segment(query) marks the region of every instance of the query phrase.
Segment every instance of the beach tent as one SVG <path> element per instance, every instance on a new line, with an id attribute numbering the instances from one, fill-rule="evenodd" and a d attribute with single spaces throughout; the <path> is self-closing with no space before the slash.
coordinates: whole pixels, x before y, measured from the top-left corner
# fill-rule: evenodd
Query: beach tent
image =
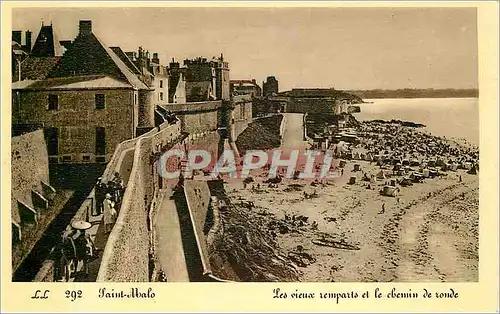
<path id="1" fill-rule="evenodd" d="M 422 181 L 423 180 L 423 176 L 419 173 L 414 172 L 414 173 L 411 174 L 410 178 L 411 178 L 413 182 L 418 183 Z"/>
<path id="2" fill-rule="evenodd" d="M 476 175 L 477 173 L 476 167 L 472 167 L 471 169 L 466 172 L 469 174 L 471 174 Z"/>
<path id="3" fill-rule="evenodd" d="M 371 182 L 371 178 L 369 177 L 367 173 L 364 173 L 362 180 L 365 181 Z"/>
<path id="4" fill-rule="evenodd" d="M 424 178 L 428 178 L 430 175 L 429 169 L 423 169 L 422 171 L 422 175 Z"/>
<path id="5" fill-rule="evenodd" d="M 445 166 L 445 162 L 441 159 L 438 159 L 436 162 L 436 166 L 441 167 Z"/>
<path id="6" fill-rule="evenodd" d="M 403 178 L 405 179 L 401 180 L 400 185 L 404 187 L 407 186 L 412 186 L 413 184 L 411 180 L 412 179 L 407 178 Z"/>
<path id="7" fill-rule="evenodd" d="M 384 186 L 381 192 L 382 195 L 388 196 L 392 196 L 392 197 L 396 196 L 397 192 L 397 188 L 395 186 L 391 186 L 385 185 L 387 186 Z"/>
<path id="8" fill-rule="evenodd" d="M 431 169 L 429 169 L 429 177 L 432 178 L 437 176 L 438 175 L 438 171 Z"/>
<path id="9" fill-rule="evenodd" d="M 378 172 L 376 176 L 378 180 L 379 179 L 386 179 L 386 178 L 385 174 L 382 170 Z"/>
<path id="10" fill-rule="evenodd" d="M 421 163 L 417 160 L 419 159 L 414 158 L 410 160 L 410 166 L 419 166 L 420 164 Z"/>

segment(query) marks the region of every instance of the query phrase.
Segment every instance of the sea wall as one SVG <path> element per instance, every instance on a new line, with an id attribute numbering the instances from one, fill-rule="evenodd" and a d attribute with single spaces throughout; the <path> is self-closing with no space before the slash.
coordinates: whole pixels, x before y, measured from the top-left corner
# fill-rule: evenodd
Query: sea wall
<path id="1" fill-rule="evenodd" d="M 280 136 L 281 144 L 283 144 L 283 136 L 285 131 L 286 119 L 286 115 L 282 115 L 283 117 L 280 124 L 279 134 Z"/>
<path id="2" fill-rule="evenodd" d="M 234 142 L 242 132 L 247 128 L 248 124 L 252 122 L 252 101 L 250 97 L 246 96 L 235 96 L 233 102 L 234 107 L 232 110 L 232 138 Z"/>
<path id="3" fill-rule="evenodd" d="M 182 104 L 171 104 L 163 106 L 164 109 L 174 112 L 181 122 L 181 131 L 191 134 L 196 134 L 215 130 L 219 127 L 220 117 L 219 112 L 222 105 L 222 101 L 209 101 L 205 102 L 198 102 Z"/>
<path id="4" fill-rule="evenodd" d="M 209 254 L 206 242 L 206 237 L 204 230 L 209 205 L 211 196 L 207 182 L 205 181 L 186 180 L 184 184 L 184 192 L 187 204 L 188 211 L 191 219 L 194 233 L 200 255 L 203 268 L 203 275 L 211 273 L 211 270 L 209 260 Z"/>

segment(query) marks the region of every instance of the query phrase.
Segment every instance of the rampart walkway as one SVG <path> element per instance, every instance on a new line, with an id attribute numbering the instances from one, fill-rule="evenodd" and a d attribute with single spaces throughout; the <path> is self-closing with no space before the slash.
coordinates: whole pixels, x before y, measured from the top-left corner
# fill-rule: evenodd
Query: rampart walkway
<path id="1" fill-rule="evenodd" d="M 159 200 L 158 206 L 159 208 L 155 217 L 154 226 L 156 233 L 156 254 L 162 269 L 165 272 L 168 282 L 188 282 L 189 278 L 182 241 L 181 228 L 177 211 L 175 201 L 169 198 L 173 195 L 169 190 L 162 190 L 158 196 Z"/>

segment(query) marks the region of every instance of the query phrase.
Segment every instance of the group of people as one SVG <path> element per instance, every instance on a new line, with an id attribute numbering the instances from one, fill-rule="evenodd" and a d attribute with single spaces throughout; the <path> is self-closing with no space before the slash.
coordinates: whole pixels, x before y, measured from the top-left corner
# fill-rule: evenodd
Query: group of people
<path id="1" fill-rule="evenodd" d="M 89 222 L 83 221 L 75 221 L 66 228 L 62 235 L 60 245 L 56 248 L 58 266 L 56 269 L 56 279 L 64 281 L 69 281 L 73 274 L 78 270 L 78 266 L 81 261 L 83 263 L 82 268 L 85 274 L 89 276 L 89 263 L 96 254 L 97 250 L 94 243 L 91 238 L 90 234 L 85 231 L 93 226 Z"/>
<path id="2" fill-rule="evenodd" d="M 90 234 L 85 231 L 92 227 L 91 222 L 80 220 L 75 221 L 66 228 L 61 237 L 61 241 L 56 248 L 57 255 L 56 260 L 58 264 L 56 275 L 57 279 L 67 281 L 71 278 L 72 274 L 77 271 L 79 262 L 83 262 L 82 270 L 88 275 L 89 270 L 88 267 L 89 262 L 96 254 L 96 248 Z M 92 216 L 98 216 L 103 214 L 105 233 L 110 233 L 118 213 L 116 209 L 121 203 L 125 189 L 124 182 L 119 173 L 117 171 L 112 179 L 106 183 L 102 181 L 102 178 L 98 178 L 95 188 L 95 197 L 96 205 L 95 209 L 92 213 Z"/>
<path id="3" fill-rule="evenodd" d="M 121 204 L 122 199 L 125 189 L 123 180 L 118 172 L 116 172 L 112 180 L 111 180 L 106 183 L 102 182 L 102 178 L 99 178 L 95 190 L 96 210 L 93 216 L 97 216 L 103 214 L 105 228 L 105 232 L 107 233 L 111 232 L 112 227 L 115 220 L 117 216 L 117 210 L 114 208 L 119 208 L 119 204 Z"/>

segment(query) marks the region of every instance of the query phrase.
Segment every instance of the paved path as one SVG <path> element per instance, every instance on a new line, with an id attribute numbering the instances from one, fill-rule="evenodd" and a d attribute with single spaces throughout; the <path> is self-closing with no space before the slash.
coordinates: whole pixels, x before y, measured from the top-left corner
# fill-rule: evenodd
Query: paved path
<path id="1" fill-rule="evenodd" d="M 297 113 L 285 113 L 283 114 L 285 121 L 285 131 L 284 129 L 282 148 L 291 148 L 300 149 L 304 148 L 308 146 L 307 142 L 303 140 L 303 134 L 304 130 L 303 123 L 303 114 Z"/>
<path id="2" fill-rule="evenodd" d="M 88 275 L 86 275 L 83 269 L 83 265 L 81 261 L 77 267 L 77 271 L 74 278 L 73 276 L 69 281 L 86 282 L 95 282 L 97 278 L 105 247 L 110 234 L 104 233 L 103 214 L 96 216 L 92 216 L 90 212 L 87 215 L 87 221 L 91 223 L 92 227 L 86 231 L 90 236 L 97 250 L 95 253 L 95 257 L 89 262 L 88 270 Z M 120 172 L 124 181 L 125 187 L 128 183 L 128 182 L 133 164 L 134 152 L 134 148 L 130 148 L 122 152 L 120 164 Z M 119 204 L 114 208 L 118 211 L 120 211 Z M 88 198 L 86 202 L 90 202 Z"/>
<path id="3" fill-rule="evenodd" d="M 177 212 L 174 200 L 170 199 L 171 194 L 162 189 L 160 196 L 159 210 L 155 218 L 154 227 L 156 231 L 156 250 L 158 259 L 162 269 L 165 272 L 168 282 L 188 282 L 189 278 L 188 273 L 181 236 L 181 229 Z"/>

